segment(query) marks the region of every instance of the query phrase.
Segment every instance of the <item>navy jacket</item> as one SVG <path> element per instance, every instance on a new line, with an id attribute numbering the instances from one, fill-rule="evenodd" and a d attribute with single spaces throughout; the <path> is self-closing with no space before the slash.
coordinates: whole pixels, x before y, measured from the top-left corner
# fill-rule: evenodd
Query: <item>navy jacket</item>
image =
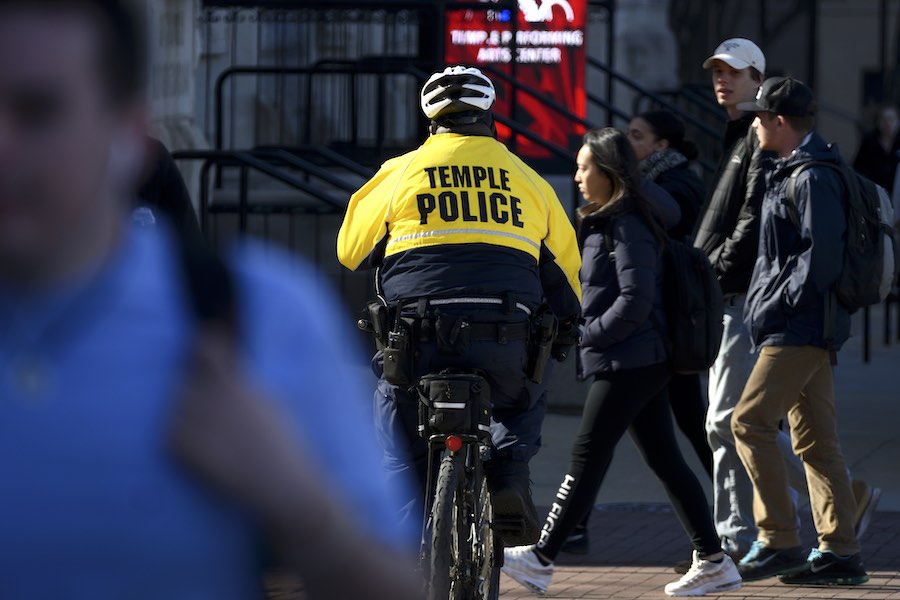
<path id="1" fill-rule="evenodd" d="M 809 167 L 798 176 L 796 188 L 796 208 L 787 197 L 786 192 L 790 175 L 799 166 L 810 161 L 840 161 L 837 149 L 827 144 L 817 133 L 813 133 L 790 157 L 767 162 L 767 190 L 763 201 L 759 251 L 745 307 L 745 318 L 755 346 L 810 346 L 826 347 L 826 295 L 833 308 L 827 327 L 833 336 L 834 348 L 838 349 L 849 336 L 850 322 L 849 312 L 836 301 L 830 291 L 841 271 L 846 224 L 845 215 L 845 187 L 840 175 L 830 167 Z M 796 227 L 789 211 L 795 211 L 801 227 Z"/>
<path id="2" fill-rule="evenodd" d="M 585 219 L 579 231 L 583 259 L 581 271 L 584 325 L 581 352 L 581 367 L 579 375 L 583 379 L 602 372 L 634 368 L 665 362 L 667 357 L 664 341 L 650 317 L 652 311 L 660 326 L 665 324 L 662 297 L 662 274 L 661 245 L 641 216 L 630 211 L 611 218 L 604 215 L 591 215 Z M 612 235 L 615 260 L 610 258 L 604 233 Z"/>

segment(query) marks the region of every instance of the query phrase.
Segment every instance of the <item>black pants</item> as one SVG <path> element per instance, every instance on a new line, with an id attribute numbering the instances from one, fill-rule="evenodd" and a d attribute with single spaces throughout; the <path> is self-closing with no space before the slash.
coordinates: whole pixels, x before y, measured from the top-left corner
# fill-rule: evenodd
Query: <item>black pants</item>
<path id="1" fill-rule="evenodd" d="M 713 474 L 713 461 L 712 452 L 708 443 L 705 425 L 708 406 L 701 387 L 700 374 L 674 374 L 669 384 L 669 398 L 675 421 L 678 427 L 690 443 L 707 474 L 712 480 Z"/>
<path id="2" fill-rule="evenodd" d="M 628 430 L 647 464 L 661 481 L 676 513 L 696 549 L 703 555 L 712 554 L 722 550 L 702 487 L 682 457 L 675 438 L 667 395 L 667 387 L 671 374 L 667 363 L 652 366 L 604 373 L 597 376 L 588 393 L 578 434 L 573 449 L 568 474 L 564 477 L 544 526 L 537 548 L 549 559 L 555 560 L 567 536 L 590 510 L 611 461 L 617 443 Z"/>
<path id="3" fill-rule="evenodd" d="M 546 408 L 546 397 L 541 387 L 531 384 L 526 375 L 527 347 L 525 340 L 511 340 L 505 343 L 492 340 L 472 340 L 460 354 L 441 352 L 434 341 L 416 343 L 416 356 L 412 379 L 417 382 L 423 375 L 446 368 L 481 369 L 491 389 L 492 412 L 491 425 L 492 442 L 497 451 L 492 456 L 501 459 L 529 461 L 540 447 L 542 425 Z M 402 516 L 416 521 L 422 518 L 424 492 L 428 459 L 427 444 L 417 431 L 419 407 L 418 396 L 383 379 L 383 353 L 378 352 L 373 359 L 373 371 L 380 378 L 374 399 L 377 437 L 384 451 L 383 464 L 391 480 L 398 480 L 395 487 L 409 492 L 401 509 Z M 519 323 L 525 321 L 524 313 L 507 314 L 491 309 L 474 310 L 470 306 L 467 315 L 476 323 Z M 411 479 L 417 486 L 410 490 L 407 484 Z M 448 309 L 447 314 L 456 314 Z"/>
<path id="4" fill-rule="evenodd" d="M 669 382 L 668 394 L 673 416 L 678 427 L 690 443 L 703 467 L 712 480 L 713 474 L 713 463 L 712 452 L 708 444 L 705 424 L 708 405 L 701 387 L 700 376 L 696 374 L 688 375 L 674 374 Z M 591 515 L 590 510 L 576 527 L 580 529 L 586 529 Z"/>

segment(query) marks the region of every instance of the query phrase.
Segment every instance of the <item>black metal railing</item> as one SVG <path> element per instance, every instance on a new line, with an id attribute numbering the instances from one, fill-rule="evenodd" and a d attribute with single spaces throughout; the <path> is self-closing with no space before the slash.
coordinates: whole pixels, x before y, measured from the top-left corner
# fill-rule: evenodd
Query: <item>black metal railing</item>
<path id="1" fill-rule="evenodd" d="M 894 340 L 900 342 L 900 296 L 892 294 L 882 303 L 883 311 L 883 321 L 882 342 L 884 346 L 890 346 Z M 862 311 L 862 350 L 864 363 L 869 363 L 871 359 L 872 344 L 871 323 L 871 312 L 875 307 L 865 307 Z M 896 331 L 892 332 L 893 311 L 896 311 Z"/>
<path id="2" fill-rule="evenodd" d="M 199 214 L 201 229 L 208 234 L 210 230 L 210 213 L 232 213 L 238 215 L 239 233 L 246 233 L 248 216 L 254 212 L 320 212 L 324 210 L 332 212 L 341 212 L 346 209 L 346 199 L 339 198 L 326 191 L 320 186 L 313 185 L 304 179 L 277 166 L 270 161 L 271 151 L 256 152 L 251 150 L 182 150 L 171 153 L 176 161 L 194 160 L 202 162 L 199 173 Z M 257 200 L 250 202 L 249 176 L 253 170 L 302 193 L 294 202 L 271 204 Z M 238 172 L 238 202 L 234 205 L 215 202 L 211 197 L 210 171 L 214 166 L 220 169 L 235 168 Z M 333 175 L 315 165 L 294 163 L 292 167 L 301 168 L 309 174 L 326 181 Z"/>
<path id="3" fill-rule="evenodd" d="M 651 107 L 668 110 L 677 115 L 685 124 L 690 133 L 701 138 L 706 142 L 714 144 L 717 148 L 721 145 L 722 131 L 711 126 L 708 122 L 689 111 L 685 110 L 676 103 L 665 98 L 665 94 L 652 91 L 629 77 L 619 72 L 602 62 L 589 57 L 587 61 L 588 67 L 598 70 L 610 79 L 610 87 L 614 88 L 616 84 L 621 86 L 634 95 L 630 114 L 620 109 L 611 112 L 607 106 L 609 102 L 589 93 L 588 98 L 589 103 L 597 105 L 607 112 L 610 123 L 614 122 L 612 117 L 617 117 L 628 121 L 636 114 Z M 713 173 L 715 169 L 715 161 L 705 157 L 698 162 L 706 173 Z"/>
<path id="4" fill-rule="evenodd" d="M 227 28 L 223 69 L 210 70 L 214 61 L 206 59 L 210 95 L 215 97 L 214 122 L 207 127 L 208 136 L 217 138 L 216 148 L 241 148 L 259 145 L 324 145 L 348 152 L 355 160 L 373 167 L 389 156 L 417 144 L 425 135 L 424 124 L 418 114 L 416 91 L 402 73 L 375 75 L 376 61 L 393 66 L 403 61 L 429 73 L 442 64 L 445 11 L 450 9 L 489 10 L 516 6 L 515 0 L 502 0 L 487 4 L 473 0 L 421 2 L 394 0 L 374 5 L 370 2 L 306 2 L 296 5 L 258 0 L 205 0 L 206 55 L 216 55 L 215 26 Z M 606 90 L 592 89 L 587 94 L 588 103 L 608 116 L 605 125 L 631 118 L 639 101 L 674 110 L 697 135 L 716 140 L 716 144 L 706 144 L 702 166 L 706 172 L 712 171 L 711 148 L 718 148 L 719 132 L 704 119 L 651 91 L 596 59 L 588 58 L 589 68 L 599 70 L 606 80 Z M 590 126 L 587 119 L 580 119 L 545 95 L 536 95 L 515 76 L 516 63 L 511 74 L 485 66 L 485 70 L 508 87 L 511 99 L 519 94 L 535 96 L 554 117 Z M 236 39 L 245 33 L 256 63 L 265 63 L 275 78 L 270 84 L 256 67 L 256 82 L 249 87 L 255 94 L 239 94 L 235 86 L 225 87 L 225 82 L 237 78 L 243 46 Z M 589 20 L 606 29 L 597 39 L 606 40 L 607 62 L 613 62 L 614 2 L 607 0 L 589 0 Z M 630 111 L 615 103 L 616 89 L 632 92 L 638 99 Z M 222 122 L 222 102 L 229 104 L 229 120 Z M 324 27 L 328 33 L 328 43 L 318 37 Z M 295 73 L 290 81 L 283 75 L 287 68 Z M 568 169 L 569 161 L 552 169 Z M 345 75 L 360 66 L 354 77 Z"/>
<path id="5" fill-rule="evenodd" d="M 295 122 L 295 131 L 292 135 L 275 140 L 255 139 L 256 144 L 277 145 L 331 145 L 342 142 L 353 148 L 366 148 L 371 166 L 380 163 L 389 151 L 413 146 L 421 136 L 421 128 L 410 124 L 419 121 L 416 95 L 411 93 L 403 95 L 395 94 L 396 87 L 407 87 L 411 90 L 419 86 L 418 75 L 408 66 L 402 66 L 383 61 L 324 61 L 305 67 L 275 66 L 232 66 L 224 70 L 216 79 L 214 90 L 214 142 L 217 149 L 226 149 L 233 145 L 234 136 L 227 133 L 234 131 L 237 114 L 232 105 L 226 130 L 226 84 L 235 78 L 251 76 L 256 78 L 268 76 L 283 80 L 289 77 L 302 80 L 307 109 Z M 340 124 L 319 135 L 314 134 L 314 126 L 323 115 L 312 109 L 312 98 L 318 80 L 327 79 L 326 86 L 332 90 L 341 89 L 343 99 L 340 106 L 331 105 L 326 108 L 329 120 Z M 406 115 L 405 134 L 401 136 L 397 130 L 389 131 L 387 103 L 395 98 L 404 104 L 398 110 Z M 272 129 L 282 134 L 285 130 L 284 122 L 279 121 L 272 124 Z"/>
<path id="6" fill-rule="evenodd" d="M 383 138 L 385 146 L 402 146 L 421 132 L 410 131 L 409 111 L 417 109 L 414 102 L 403 102 L 405 97 L 415 98 L 411 90 L 405 90 L 403 82 L 392 82 L 385 87 L 394 91 L 393 95 L 378 94 L 375 78 L 329 80 L 326 76 L 294 79 L 260 77 L 216 91 L 216 82 L 223 72 L 236 65 L 261 64 L 277 67 L 305 68 L 322 61 L 356 61 L 373 54 L 387 54 L 417 61 L 423 53 L 422 30 L 436 27 L 437 8 L 427 3 L 385 2 L 362 9 L 339 3 L 238 2 L 225 0 L 207 0 L 200 19 L 201 55 L 198 95 L 206 100 L 202 124 L 208 139 L 223 138 L 225 143 L 215 145 L 221 149 L 241 149 L 264 145 L 329 145 L 332 138 L 354 146 L 371 146 Z M 214 100 L 218 96 L 227 103 L 231 120 L 216 123 Z M 355 106 L 350 99 L 362 97 L 374 101 L 377 96 L 387 110 L 375 110 L 374 102 Z M 357 86 L 358 94 L 348 94 L 347 85 Z M 437 51 L 436 44 L 429 54 Z"/>
<path id="7" fill-rule="evenodd" d="M 242 76 L 305 77 L 323 76 L 352 78 L 361 76 L 392 77 L 400 76 L 411 77 L 419 87 L 429 76 L 428 72 L 404 60 L 398 62 L 382 58 L 378 60 L 349 62 L 337 61 L 325 61 L 309 67 L 235 66 L 226 69 L 217 79 L 215 89 L 215 119 L 216 125 L 215 145 L 220 149 L 227 149 L 227 143 L 222 132 L 226 118 L 224 95 L 225 84 L 232 78 Z M 514 120 L 495 114 L 496 121 L 509 128 L 513 135 L 528 140 L 574 170 L 574 154 L 570 148 L 566 148 L 545 139 Z M 353 142 L 348 140 L 348 154 L 366 152 L 369 159 L 366 164 L 380 163 L 385 157 L 384 152 L 395 149 L 386 147 L 382 140 L 376 140 L 374 146 L 353 146 Z M 578 202 L 575 184 L 571 181 L 569 202 L 573 210 Z M 521 92 L 544 98 L 540 92 L 528 86 L 521 86 Z M 562 112 L 565 108 L 546 98 L 548 108 Z M 417 138 L 408 142 L 407 149 L 417 146 L 421 140 Z M 568 117 L 589 126 L 588 122 L 568 113 Z M 414 118 L 421 119 L 417 107 Z M 348 85 L 352 93 L 360 93 L 352 87 Z M 382 83 L 379 87 L 382 91 L 386 84 Z M 332 145 L 341 140 L 331 140 Z"/>

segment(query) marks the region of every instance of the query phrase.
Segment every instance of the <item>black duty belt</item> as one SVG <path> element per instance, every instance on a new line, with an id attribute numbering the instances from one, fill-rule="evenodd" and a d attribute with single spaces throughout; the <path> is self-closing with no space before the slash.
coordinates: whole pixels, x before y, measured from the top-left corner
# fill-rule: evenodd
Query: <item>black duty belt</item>
<path id="1" fill-rule="evenodd" d="M 495 341 L 502 344 L 512 341 L 528 341 L 531 327 L 529 322 L 513 323 L 491 323 L 469 322 L 464 327 L 468 329 L 467 336 L 470 341 Z M 419 341 L 435 341 L 435 320 L 427 317 L 419 320 L 418 333 Z"/>

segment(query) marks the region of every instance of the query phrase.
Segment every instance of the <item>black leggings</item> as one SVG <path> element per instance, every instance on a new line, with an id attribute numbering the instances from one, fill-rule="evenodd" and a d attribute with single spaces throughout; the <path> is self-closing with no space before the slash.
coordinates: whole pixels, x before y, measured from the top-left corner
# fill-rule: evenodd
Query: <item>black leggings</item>
<path id="1" fill-rule="evenodd" d="M 669 399 L 676 424 L 691 445 L 704 469 L 712 481 L 713 475 L 713 463 L 712 452 L 709 446 L 705 426 L 707 408 L 707 402 L 703 394 L 699 375 L 674 374 L 669 382 L 668 391 Z M 591 515 L 590 509 L 575 528 L 586 529 Z"/>
<path id="2" fill-rule="evenodd" d="M 707 436 L 705 425 L 708 406 L 701 387 L 700 374 L 674 374 L 667 388 L 673 416 L 678 427 L 690 443 L 704 469 L 712 481 L 713 475 L 713 459 Z"/>
<path id="3" fill-rule="evenodd" d="M 696 549 L 703 555 L 718 553 L 721 548 L 702 487 L 682 457 L 675 438 L 667 395 L 667 385 L 671 375 L 667 363 L 650 366 L 598 374 L 588 393 L 579 431 L 573 447 L 569 470 L 559 489 L 545 523 L 537 549 L 548 559 L 555 560 L 568 535 L 590 510 L 611 461 L 616 445 L 628 430 L 647 464 L 663 484 L 673 508 Z"/>

